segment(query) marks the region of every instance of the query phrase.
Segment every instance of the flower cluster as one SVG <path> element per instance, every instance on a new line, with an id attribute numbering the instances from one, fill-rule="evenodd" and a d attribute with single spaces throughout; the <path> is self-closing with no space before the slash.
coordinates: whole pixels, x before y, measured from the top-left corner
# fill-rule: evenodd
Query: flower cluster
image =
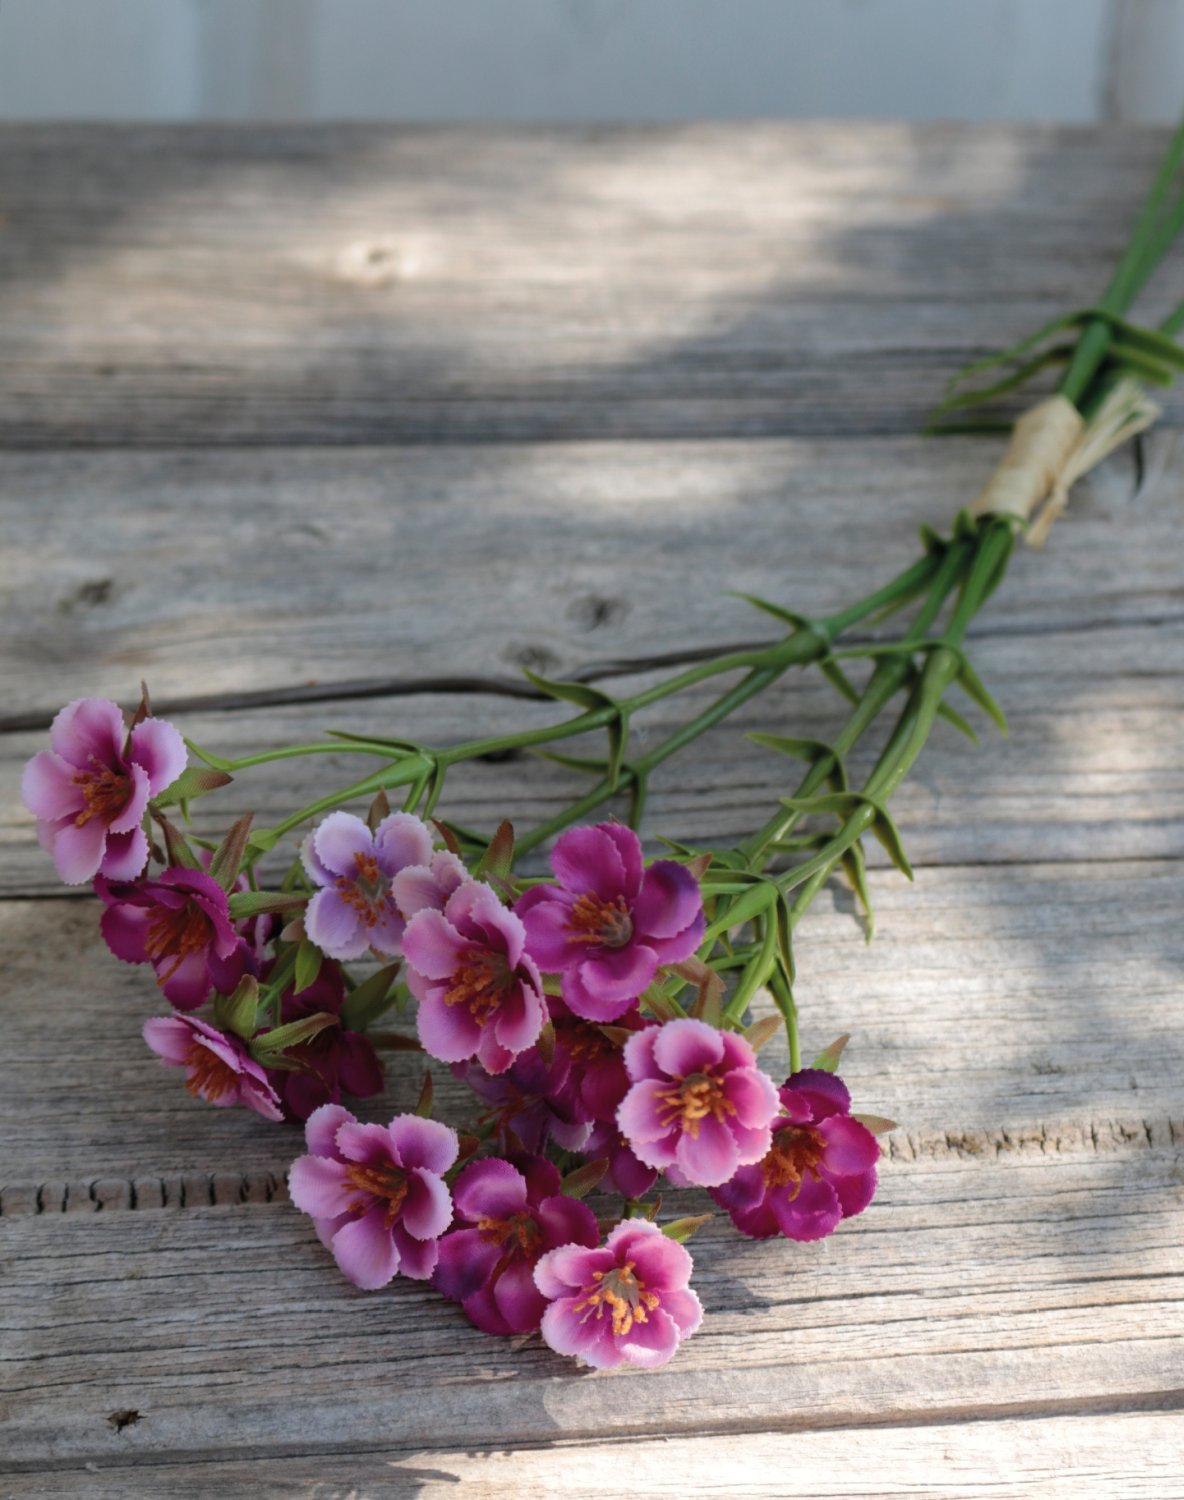
<path id="1" fill-rule="evenodd" d="M 168 815 L 231 779 L 224 772 L 189 766 L 182 736 L 143 705 L 129 722 L 115 704 L 95 699 L 69 704 L 25 772 L 24 798 L 64 880 L 92 882 L 102 905 L 99 930 L 116 959 L 149 968 L 169 1012 L 142 1023 L 146 1043 L 198 1099 L 304 1125 L 307 1150 L 290 1168 L 290 1195 L 352 1284 L 373 1291 L 402 1276 L 430 1283 L 484 1332 L 502 1336 L 540 1333 L 547 1345 L 597 1368 L 661 1366 L 702 1321 L 685 1241 L 702 1220 L 657 1226 L 657 1184 L 705 1188 L 745 1236 L 816 1240 L 868 1205 L 875 1188 L 878 1147 L 826 1057 L 776 1086 L 756 1060 L 768 1030 L 723 1007 L 724 980 L 710 964 L 702 862 L 685 857 L 645 861 L 637 834 L 617 822 L 568 829 L 552 847 L 552 880 L 514 880 L 508 824 L 471 867 L 447 831 L 378 798 L 366 819 L 339 808 L 306 830 L 296 860 L 277 889 L 260 889 L 256 864 L 272 845 L 242 817 L 216 843 L 193 840 Z M 418 1107 L 383 1124 L 361 1122 L 342 1100 L 382 1095 L 385 1080 L 372 1026 L 390 1007 L 416 1001 L 416 1039 L 387 1035 L 448 1066 L 479 1102 L 472 1136 L 431 1118 L 430 1074 Z M 624 1217 L 602 1221 L 582 1199 L 595 1188 L 625 1198 Z"/>

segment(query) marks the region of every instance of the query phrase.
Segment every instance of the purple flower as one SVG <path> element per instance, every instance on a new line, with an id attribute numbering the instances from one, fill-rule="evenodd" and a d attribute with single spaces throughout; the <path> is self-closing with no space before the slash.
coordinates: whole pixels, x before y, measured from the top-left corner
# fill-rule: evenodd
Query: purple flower
<path id="1" fill-rule="evenodd" d="M 438 1239 L 452 1219 L 451 1196 L 442 1176 L 455 1162 L 459 1148 L 456 1133 L 441 1123 L 409 1114 L 398 1115 L 386 1126 L 359 1123 L 347 1108 L 325 1103 L 310 1115 L 305 1128 L 309 1154 L 296 1159 L 289 1172 L 289 1191 L 294 1205 L 312 1217 L 319 1237 L 330 1248 L 343 1274 L 358 1287 L 373 1291 L 387 1284 L 397 1272 L 415 1279 L 428 1280 L 437 1265 Z"/>
<path id="2" fill-rule="evenodd" d="M 507 1148 L 533 1153 L 541 1152 L 549 1140 L 566 1150 L 581 1150 L 592 1128 L 580 1108 L 569 1057 L 557 1049 L 549 1063 L 534 1046 L 515 1058 L 509 1068 L 494 1077 L 475 1061 L 452 1065 L 453 1074 L 464 1081 L 490 1108 L 481 1117 L 481 1124 L 492 1124 L 497 1140 Z"/>
<path id="3" fill-rule="evenodd" d="M 300 1071 L 274 1070 L 268 1075 L 282 1102 L 286 1118 L 305 1122 L 315 1109 L 326 1103 L 340 1103 L 343 1090 L 363 1099 L 381 1093 L 384 1086 L 384 1070 L 369 1039 L 362 1033 L 347 1030 L 340 1023 L 326 1027 L 308 1040 L 286 1049 L 285 1057 L 300 1064 Z M 326 961 L 314 983 L 297 994 L 290 985 L 281 996 L 281 1024 L 287 1024 L 318 1013 L 340 1014 L 345 997 L 344 983 L 339 967 Z"/>
<path id="4" fill-rule="evenodd" d="M 557 1246 L 573 1244 L 594 1248 L 600 1240 L 596 1217 L 587 1205 L 561 1192 L 559 1171 L 548 1161 L 535 1155 L 506 1160 L 489 1158 L 473 1162 L 462 1171 L 454 1186 L 455 1213 L 461 1225 L 443 1237 L 433 1283 L 445 1296 L 461 1303 L 469 1319 L 481 1330 L 498 1336 L 531 1332 L 538 1327 L 548 1302 L 535 1284 L 533 1269 L 540 1257 Z"/>
<path id="5" fill-rule="evenodd" d="M 578 1110 L 584 1118 L 595 1121 L 615 1121 L 617 1109 L 631 1085 L 624 1061 L 625 1038 L 619 1039 L 601 1026 L 573 1014 L 560 999 L 551 998 L 550 1007 L 557 1054 L 566 1055 L 570 1063 L 570 1077 Z M 633 1033 L 655 1023 L 646 1021 L 635 1011 L 620 1017 L 611 1030 Z"/>
<path id="6" fill-rule="evenodd" d="M 38 819 L 38 837 L 52 855 L 59 876 L 69 885 L 87 882 L 100 872 L 116 880 L 132 880 L 143 871 L 149 855 L 148 841 L 141 824 L 150 799 L 176 780 L 186 766 L 186 749 L 180 733 L 169 722 L 148 717 L 128 733 L 119 706 L 107 699 L 77 699 L 56 715 L 50 730 L 51 749 L 37 753 L 26 765 L 22 780 L 22 798 L 27 809 Z"/>
<path id="7" fill-rule="evenodd" d="M 301 852 L 307 876 L 319 888 L 305 911 L 305 925 L 309 938 L 329 956 L 341 960 L 357 959 L 370 949 L 385 955 L 398 955 L 405 922 L 392 887 L 396 876 L 408 868 L 429 865 L 433 852 L 430 832 L 422 821 L 410 813 L 392 813 L 372 832 L 360 818 L 339 810 L 322 821 L 305 840 Z"/>
<path id="8" fill-rule="evenodd" d="M 595 1021 L 612 1021 L 632 1008 L 661 966 L 688 958 L 700 943 L 704 928 L 701 892 L 692 872 L 674 861 L 658 861 L 644 870 L 640 840 L 632 830 L 612 822 L 591 827 L 575 827 L 562 835 L 551 853 L 551 863 L 560 885 L 531 887 L 514 907 L 526 927 L 528 951 L 544 972 L 563 974 L 563 998 L 573 1013 Z"/>
<path id="9" fill-rule="evenodd" d="M 664 1171 L 676 1186 L 716 1186 L 729 1180 L 739 1166 L 761 1161 L 771 1146 L 770 1124 L 778 1110 L 778 1094 L 770 1079 L 758 1067 L 750 1044 L 737 1033 L 720 1031 L 700 1020 L 680 1018 L 636 1033 L 625 1046 L 625 1064 L 633 1084 L 617 1112 L 617 1124 L 642 1162 Z"/>
<path id="10" fill-rule="evenodd" d="M 205 1002 L 213 988 L 229 995 L 246 972 L 256 972 L 257 962 L 250 947 L 231 922 L 226 893 L 216 880 L 199 870 L 177 867 L 165 870 L 158 878 L 113 884 L 99 875 L 94 888 L 106 906 L 99 927 L 112 953 L 125 963 L 152 963 L 161 992 L 179 1010 L 194 1010 Z"/>
<path id="11" fill-rule="evenodd" d="M 532 960 L 524 952 L 525 935 L 521 921 L 503 906 L 495 890 L 482 882 L 467 882 L 452 893 L 443 912 L 425 908 L 409 920 L 403 942 L 409 988 L 419 1002 L 418 1023 L 420 1042 L 430 1055 L 446 1062 L 461 1062 L 476 1057 L 489 1074 L 502 1073 L 537 1040 L 547 1016 L 540 975 Z"/>
<path id="12" fill-rule="evenodd" d="M 798 1241 L 811 1241 L 830 1235 L 842 1219 L 859 1213 L 870 1203 L 876 1188 L 879 1147 L 872 1132 L 849 1115 L 850 1094 L 839 1077 L 818 1069 L 804 1069 L 792 1075 L 778 1092 L 783 1113 L 773 1124 L 771 1147 L 759 1163 L 743 1166 L 729 1182 L 713 1189 L 711 1196 L 728 1212 L 739 1231 L 755 1239 L 781 1234 Z"/>
<path id="13" fill-rule="evenodd" d="M 152 1017 L 143 1024 L 143 1036 L 148 1045 L 170 1066 L 184 1066 L 187 1070 L 186 1088 L 191 1094 L 219 1107 L 243 1104 L 270 1120 L 282 1120 L 280 1102 L 262 1067 L 250 1057 L 243 1042 L 235 1036 L 226 1034 L 197 1018 L 186 1016 Z"/>
<path id="14" fill-rule="evenodd" d="M 555 1352 L 576 1356 L 595 1368 L 610 1368 L 625 1363 L 648 1370 L 668 1363 L 683 1340 L 695 1333 L 703 1317 L 700 1301 L 687 1284 L 694 1264 L 685 1247 L 666 1236 L 654 1223 L 639 1219 L 627 1219 L 615 1226 L 600 1249 L 566 1245 L 544 1254 L 535 1268 L 535 1283 L 550 1303 L 540 1322 L 543 1339 Z"/>
<path id="15" fill-rule="evenodd" d="M 657 1170 L 641 1161 L 634 1151 L 631 1144 L 612 1121 L 597 1121 L 580 1151 L 587 1160 L 603 1159 L 608 1164 L 600 1185 L 602 1191 L 618 1193 L 627 1198 L 640 1199 L 653 1187 L 658 1175 Z"/>

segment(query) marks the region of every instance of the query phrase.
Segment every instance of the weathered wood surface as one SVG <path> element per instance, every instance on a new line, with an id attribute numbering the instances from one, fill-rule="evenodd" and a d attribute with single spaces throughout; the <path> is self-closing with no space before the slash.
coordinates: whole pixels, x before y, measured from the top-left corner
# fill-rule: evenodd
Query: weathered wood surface
<path id="1" fill-rule="evenodd" d="M 237 754 L 334 723 L 450 741 L 552 712 L 484 689 L 528 665 L 550 672 L 649 662 L 767 633 L 724 589 L 748 589 L 815 612 L 840 604 L 910 557 L 916 523 L 942 524 L 982 479 L 992 444 L 905 437 L 959 362 L 1098 290 L 1160 141 L 1154 133 L 765 127 L 664 131 L 0 131 L 0 393 L 0 679 L 0 949 L 4 955 L 0 1076 L 0 1496 L 575 1494 L 1174 1496 L 1184 1493 L 1184 1051 L 1180 1027 L 1184 821 L 1180 455 L 1170 430 L 1148 443 L 1141 478 L 1125 454 L 1081 492 L 1044 554 L 1022 554 L 979 623 L 974 656 L 1012 721 L 975 750 L 943 725 L 896 801 L 918 882 L 876 869 L 879 934 L 866 948 L 845 890 L 826 891 L 800 934 L 800 996 L 808 1045 L 851 1030 L 848 1072 L 864 1107 L 896 1118 L 876 1204 L 821 1247 L 742 1243 L 716 1221 L 695 1242 L 707 1324 L 664 1373 L 582 1376 L 535 1344 L 518 1352 L 478 1334 L 418 1285 L 368 1297 L 340 1281 L 282 1186 L 297 1139 L 244 1114 L 196 1106 L 137 1040 L 153 990 L 104 951 L 89 900 L 63 898 L 18 806 L 18 773 L 56 705 L 83 692 L 129 698 L 142 675 L 198 741 Z M 741 738 L 748 729 L 824 733 L 842 711 L 828 689 L 797 673 L 655 778 L 649 832 L 726 840 L 763 816 L 793 768 Z M 463 822 L 538 821 L 564 799 L 565 773 L 532 762 L 473 766 L 451 786 L 448 811 Z M 220 805 L 272 819 L 358 766 L 333 756 L 243 776 Z M 398 1054 L 381 1112 L 412 1103 L 416 1067 Z M 676 722 L 665 706 L 637 724 L 650 737 Z M 458 1117 L 462 1095 L 440 1078 L 442 1109 Z"/>

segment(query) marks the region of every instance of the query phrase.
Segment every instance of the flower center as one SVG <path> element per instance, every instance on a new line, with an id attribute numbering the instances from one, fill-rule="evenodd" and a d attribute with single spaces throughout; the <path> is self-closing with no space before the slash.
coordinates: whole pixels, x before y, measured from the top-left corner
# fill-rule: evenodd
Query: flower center
<path id="1" fill-rule="evenodd" d="M 237 1073 L 223 1059 L 196 1037 L 189 1046 L 185 1060 L 188 1071 L 185 1087 L 192 1096 L 200 1097 L 212 1102 L 217 1100 L 237 1086 Z"/>
<path id="2" fill-rule="evenodd" d="M 362 1215 L 372 1206 L 369 1200 L 375 1199 L 385 1203 L 386 1227 L 390 1228 L 399 1217 L 408 1189 L 406 1173 L 392 1162 L 376 1164 L 351 1163 L 346 1166 L 346 1177 L 362 1196 L 351 1204 L 349 1211 L 356 1216 Z"/>
<path id="3" fill-rule="evenodd" d="M 365 926 L 372 929 L 376 925 L 386 910 L 394 907 L 389 894 L 391 880 L 380 870 L 375 854 L 358 850 L 354 855 L 355 871 L 353 876 L 338 876 L 334 883 L 343 900 L 357 911 Z"/>
<path id="4" fill-rule="evenodd" d="M 124 809 L 131 797 L 131 780 L 128 775 L 108 767 L 100 767 L 93 771 L 81 771 L 74 775 L 73 782 L 81 788 L 85 804 L 75 817 L 75 825 L 81 827 L 97 816 L 108 823 L 114 820 Z"/>
<path id="5" fill-rule="evenodd" d="M 665 1129 L 678 1128 L 697 1140 L 701 1120 L 709 1116 L 721 1123 L 736 1113 L 735 1107 L 727 1097 L 719 1080 L 710 1072 L 699 1072 L 683 1078 L 657 1094 L 660 1121 Z"/>
<path id="6" fill-rule="evenodd" d="M 506 1246 L 510 1253 L 518 1252 L 532 1261 L 537 1260 L 541 1251 L 542 1232 L 533 1216 L 527 1212 L 502 1220 L 491 1218 L 484 1218 L 478 1221 L 477 1227 L 482 1239 L 500 1246 Z"/>
<path id="7" fill-rule="evenodd" d="M 629 1333 L 634 1323 L 645 1323 L 648 1319 L 648 1313 L 659 1306 L 660 1299 L 656 1294 L 645 1290 L 644 1284 L 635 1276 L 634 1261 L 604 1272 L 593 1272 L 593 1285 L 585 1290 L 587 1294 L 572 1310 L 586 1309 L 582 1321 L 586 1321 L 594 1315 L 598 1319 L 608 1312 L 612 1320 L 612 1332 L 614 1336 L 623 1336 Z"/>
<path id="8" fill-rule="evenodd" d="M 443 997 L 446 1005 L 465 1005 L 478 1024 L 485 1024 L 492 1013 L 502 1004 L 513 981 L 505 955 L 486 948 L 473 946 L 461 951 L 458 966 Z"/>
<path id="9" fill-rule="evenodd" d="M 211 941 L 211 925 L 207 915 L 196 902 L 188 901 L 180 908 L 156 906 L 147 922 L 144 945 L 148 957 L 154 964 L 161 959 L 170 957 L 173 961 L 166 970 L 157 972 L 157 984 L 164 984 L 175 974 L 185 959 L 205 949 Z"/>
<path id="10" fill-rule="evenodd" d="M 555 1024 L 555 1029 L 562 1039 L 572 1062 L 581 1064 L 586 1069 L 594 1069 L 610 1058 L 619 1055 L 621 1048 L 615 1044 L 596 1026 L 577 1018 L 560 1017 Z"/>
<path id="11" fill-rule="evenodd" d="M 825 1143 L 819 1132 L 809 1127 L 796 1126 L 780 1129 L 775 1133 L 772 1147 L 761 1165 L 767 1189 L 791 1188 L 788 1197 L 792 1201 L 798 1194 L 807 1172 L 817 1179 L 820 1175 L 818 1165 L 825 1150 Z"/>
<path id="12" fill-rule="evenodd" d="M 623 897 L 617 897 L 610 903 L 591 893 L 585 893 L 574 902 L 567 917 L 568 942 L 592 944 L 611 949 L 622 949 L 632 940 L 634 928 L 631 913 Z"/>

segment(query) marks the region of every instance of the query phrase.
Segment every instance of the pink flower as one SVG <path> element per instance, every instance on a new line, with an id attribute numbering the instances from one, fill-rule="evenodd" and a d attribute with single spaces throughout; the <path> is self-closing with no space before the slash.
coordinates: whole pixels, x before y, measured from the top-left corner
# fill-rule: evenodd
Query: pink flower
<path id="1" fill-rule="evenodd" d="M 144 1023 L 143 1036 L 148 1045 L 170 1066 L 181 1066 L 187 1068 L 186 1088 L 191 1094 L 219 1107 L 243 1104 L 270 1120 L 282 1120 L 281 1104 L 262 1067 L 251 1058 L 239 1038 L 222 1032 L 199 1019 L 187 1016 L 153 1017 Z"/>
<path id="2" fill-rule="evenodd" d="M 386 1285 L 397 1272 L 420 1281 L 430 1278 L 436 1266 L 439 1239 L 453 1218 L 451 1196 L 442 1176 L 455 1162 L 459 1148 L 456 1133 L 442 1123 L 409 1114 L 398 1115 L 386 1126 L 359 1123 L 347 1108 L 327 1103 L 314 1111 L 305 1125 L 309 1154 L 296 1159 L 289 1172 L 289 1191 L 294 1205 L 312 1217 L 319 1237 L 330 1248 L 343 1274 L 356 1285 L 369 1291 Z"/>
<path id="3" fill-rule="evenodd" d="M 783 1113 L 773 1124 L 771 1147 L 759 1163 L 742 1166 L 730 1181 L 713 1189 L 711 1196 L 728 1211 L 739 1231 L 756 1239 L 781 1234 L 798 1241 L 811 1241 L 830 1235 L 842 1219 L 859 1213 L 870 1203 L 876 1188 L 879 1147 L 872 1132 L 849 1115 L 850 1094 L 839 1077 L 818 1069 L 804 1069 L 792 1075 L 778 1092 Z"/>
<path id="4" fill-rule="evenodd" d="M 418 1027 L 421 1044 L 429 1054 L 445 1062 L 461 1062 L 476 1057 L 489 1074 L 502 1073 L 537 1040 L 547 1016 L 540 975 L 532 960 L 524 952 L 525 935 L 521 921 L 503 906 L 496 892 L 483 882 L 467 882 L 452 893 L 443 911 L 421 909 L 408 922 L 403 942 L 409 988 L 419 1002 Z"/>
<path id="5" fill-rule="evenodd" d="M 149 716 L 128 733 L 119 706 L 107 699 L 77 699 L 56 715 L 50 730 L 51 749 L 37 753 L 26 765 L 21 782 L 24 805 L 38 820 L 38 835 L 44 847 L 51 852 L 58 874 L 67 884 L 83 884 L 100 872 L 116 880 L 132 880 L 143 871 L 149 855 L 148 841 L 141 825 L 149 801 L 179 777 L 187 762 L 182 737 L 172 724 Z"/>
<path id="6" fill-rule="evenodd" d="M 308 1040 L 286 1049 L 285 1057 L 300 1064 L 300 1071 L 274 1070 L 267 1075 L 282 1101 L 285 1117 L 305 1122 L 315 1109 L 326 1103 L 340 1103 L 343 1089 L 360 1099 L 377 1095 L 384 1088 L 384 1070 L 369 1039 L 362 1033 L 347 1030 L 340 1023 L 326 1027 Z M 319 1013 L 340 1014 L 345 997 L 344 981 L 337 966 L 326 961 L 314 983 L 297 994 L 290 985 L 281 996 L 281 1024 L 286 1024 Z"/>
<path id="7" fill-rule="evenodd" d="M 551 863 L 560 885 L 532 887 L 514 907 L 526 927 L 528 952 L 544 972 L 563 974 L 563 998 L 573 1013 L 595 1021 L 611 1021 L 630 1010 L 662 965 L 681 961 L 695 952 L 705 930 L 701 893 L 692 872 L 674 861 L 658 861 L 644 870 L 640 840 L 632 830 L 613 822 L 590 827 L 575 827 L 562 835 L 551 853 Z"/>
<path id="8" fill-rule="evenodd" d="M 406 922 L 393 890 L 394 878 L 409 868 L 428 866 L 433 854 L 430 831 L 422 821 L 410 813 L 394 813 L 383 819 L 373 833 L 360 818 L 340 810 L 325 818 L 304 841 L 301 852 L 307 876 L 319 888 L 305 911 L 305 925 L 309 938 L 330 957 L 341 960 L 357 959 L 370 949 L 385 955 L 398 955 Z"/>
<path id="9" fill-rule="evenodd" d="M 758 1067 L 750 1044 L 736 1033 L 722 1032 L 698 1019 L 679 1019 L 638 1032 L 625 1046 L 625 1062 L 632 1085 L 617 1113 L 617 1124 L 641 1162 L 664 1171 L 676 1186 L 713 1186 L 729 1181 L 738 1167 L 761 1161 L 771 1146 L 770 1124 L 778 1110 L 778 1095 L 771 1081 Z"/>
<path id="10" fill-rule="evenodd" d="M 179 1010 L 194 1010 L 205 1002 L 212 988 L 229 995 L 246 972 L 256 972 L 256 956 L 230 920 L 227 895 L 218 882 L 202 871 L 178 867 L 165 870 L 158 878 L 116 883 L 96 876 L 95 889 L 107 908 L 99 922 L 102 934 L 114 956 L 127 963 L 151 963 L 163 995 Z"/>
<path id="11" fill-rule="evenodd" d="M 550 1303 L 540 1322 L 543 1339 L 557 1353 L 574 1355 L 595 1368 L 612 1368 L 624 1362 L 644 1370 L 658 1367 L 670 1361 L 682 1340 L 691 1336 L 702 1322 L 702 1306 L 688 1284 L 693 1265 L 689 1252 L 647 1220 L 627 1219 L 615 1226 L 600 1249 L 566 1245 L 544 1254 L 535 1268 L 535 1284 Z"/>
<path id="12" fill-rule="evenodd" d="M 443 1237 L 433 1283 L 445 1296 L 461 1303 L 471 1322 L 487 1333 L 502 1335 L 531 1332 L 538 1327 L 548 1302 L 534 1283 L 533 1268 L 541 1256 L 557 1246 L 571 1244 L 595 1247 L 600 1240 L 596 1217 L 587 1205 L 561 1192 L 559 1171 L 547 1160 L 533 1155 L 509 1160 L 488 1158 L 471 1163 L 459 1174 L 454 1187 L 455 1213 L 461 1226 Z"/>

